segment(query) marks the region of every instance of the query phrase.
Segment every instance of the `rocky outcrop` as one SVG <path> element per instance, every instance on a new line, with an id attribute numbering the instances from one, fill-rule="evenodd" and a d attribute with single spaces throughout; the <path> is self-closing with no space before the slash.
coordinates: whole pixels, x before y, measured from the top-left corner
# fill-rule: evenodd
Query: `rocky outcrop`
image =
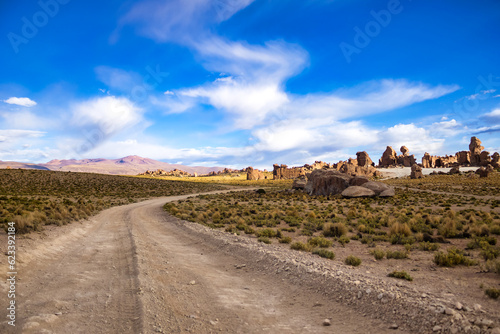
<path id="1" fill-rule="evenodd" d="M 155 177 L 162 176 L 169 176 L 182 177 L 186 177 L 191 176 L 191 174 L 182 170 L 174 169 L 171 171 L 166 171 L 162 169 L 159 169 L 155 170 L 147 170 L 146 172 L 138 174 L 139 175 L 151 176 Z"/>
<path id="2" fill-rule="evenodd" d="M 402 154 L 398 156 L 395 151 L 391 146 L 387 146 L 387 147 L 380 160 L 379 161 L 379 167 L 394 167 L 398 166 L 411 167 L 415 162 L 416 164 L 416 159 L 414 155 L 409 155 L 409 149 L 405 146 L 401 146 L 400 150 Z"/>
<path id="3" fill-rule="evenodd" d="M 470 155 L 470 151 L 461 151 L 456 153 L 457 161 L 458 164 L 462 166 L 470 165 L 471 163 Z"/>
<path id="4" fill-rule="evenodd" d="M 419 165 L 415 164 L 413 166 L 412 164 L 410 178 L 412 179 L 416 179 L 423 178 L 422 168 Z"/>
<path id="5" fill-rule="evenodd" d="M 491 162 L 492 167 L 496 168 L 500 168 L 500 154 L 497 152 L 496 152 L 492 155 Z"/>
<path id="6" fill-rule="evenodd" d="M 346 193 L 351 197 L 355 193 L 360 193 L 359 187 L 360 187 L 370 190 L 368 191 L 363 190 L 363 196 L 375 196 L 391 190 L 392 188 L 382 183 L 378 182 L 370 181 L 366 178 L 356 176 L 354 177 L 344 173 L 331 169 L 327 170 L 316 170 L 309 174 L 307 182 L 303 190 L 311 195 L 321 195 L 325 196 L 330 195 L 342 194 L 346 189 L 354 187 L 355 188 Z"/>
<path id="7" fill-rule="evenodd" d="M 304 167 L 298 167 L 288 168 L 288 166 L 283 164 L 282 165 L 274 164 L 273 167 L 273 178 L 274 180 L 285 179 L 294 179 L 299 177 L 300 176 L 305 175 L 305 171 Z"/>
<path id="8" fill-rule="evenodd" d="M 357 165 L 363 167 L 369 167 L 373 166 L 373 162 L 366 151 L 361 151 L 363 152 L 358 152 L 356 153 L 357 159 Z"/>
<path id="9" fill-rule="evenodd" d="M 490 153 L 487 151 L 482 151 L 479 156 L 479 165 L 482 166 L 486 166 L 490 164 L 492 159 L 491 160 Z"/>
<path id="10" fill-rule="evenodd" d="M 246 169 L 247 173 L 247 180 L 260 180 L 265 178 L 264 174 L 260 171 L 251 167 L 249 167 Z"/>
<path id="11" fill-rule="evenodd" d="M 391 146 L 387 146 L 387 147 L 379 161 L 379 167 L 389 167 L 396 166 L 397 164 L 398 158 L 396 152 Z"/>
<path id="12" fill-rule="evenodd" d="M 474 136 L 475 137 L 471 137 L 471 141 L 469 145 L 469 149 L 471 160 L 471 165 L 479 165 L 481 160 L 480 159 L 480 155 L 484 148 L 485 147 L 481 146 L 481 142 L 478 138 Z"/>
<path id="13" fill-rule="evenodd" d="M 352 163 L 343 163 L 340 169 L 341 172 L 347 174 L 351 176 L 360 176 L 375 177 L 379 177 L 382 175 L 375 167 L 371 166 L 366 167 L 355 165 L 355 164 L 351 162 Z M 356 159 L 353 160 L 356 161 Z"/>

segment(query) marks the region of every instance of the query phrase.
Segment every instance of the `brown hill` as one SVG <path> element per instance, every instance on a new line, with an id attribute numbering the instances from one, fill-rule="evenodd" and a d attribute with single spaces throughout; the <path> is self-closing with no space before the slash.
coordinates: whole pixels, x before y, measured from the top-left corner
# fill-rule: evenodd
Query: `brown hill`
<path id="1" fill-rule="evenodd" d="M 0 168 L 7 168 L 8 165 L 12 168 L 37 169 L 45 169 L 58 171 L 87 172 L 105 174 L 134 175 L 150 170 L 162 169 L 166 171 L 170 171 L 176 169 L 184 171 L 191 174 L 196 173 L 200 175 L 223 170 L 223 167 L 188 166 L 177 164 L 172 164 L 134 155 L 116 159 L 84 159 L 78 160 L 74 159 L 64 160 L 59 160 L 55 159 L 43 164 L 31 164 L 15 162 L 0 162 Z"/>

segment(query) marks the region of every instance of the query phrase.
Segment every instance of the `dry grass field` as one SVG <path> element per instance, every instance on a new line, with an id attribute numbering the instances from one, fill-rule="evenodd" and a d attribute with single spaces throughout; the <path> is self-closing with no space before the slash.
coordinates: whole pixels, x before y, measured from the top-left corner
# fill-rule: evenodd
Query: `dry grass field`
<path id="1" fill-rule="evenodd" d="M 45 224 L 64 224 L 77 220 L 84 219 L 106 208 L 113 206 L 126 204 L 149 198 L 156 197 L 187 194 L 222 189 L 220 185 L 212 184 L 164 180 L 159 180 L 88 173 L 59 172 L 36 170 L 0 170 L 0 224 L 5 228 L 7 222 L 15 221 L 18 233 L 23 233 L 40 230 Z"/>

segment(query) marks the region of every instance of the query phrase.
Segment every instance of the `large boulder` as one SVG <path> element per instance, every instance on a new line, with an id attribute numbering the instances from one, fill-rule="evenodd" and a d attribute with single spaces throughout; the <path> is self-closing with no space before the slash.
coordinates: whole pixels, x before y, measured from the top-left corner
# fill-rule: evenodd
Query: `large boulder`
<path id="1" fill-rule="evenodd" d="M 352 178 L 349 183 L 350 186 L 360 186 L 370 181 L 367 177 L 361 176 L 356 176 Z"/>
<path id="2" fill-rule="evenodd" d="M 419 165 L 415 164 L 413 166 L 412 164 L 410 178 L 412 179 L 416 179 L 423 178 L 422 168 Z"/>
<path id="3" fill-rule="evenodd" d="M 364 187 L 360 186 L 351 186 L 347 188 L 340 194 L 344 197 L 348 198 L 369 197 L 373 197 L 377 194 L 374 191 Z"/>
<path id="4" fill-rule="evenodd" d="M 452 168 L 451 169 L 449 172 L 450 175 L 460 174 L 461 173 L 459 167 L 460 166 L 456 166 Z"/>
<path id="5" fill-rule="evenodd" d="M 300 190 L 304 190 L 307 183 L 307 178 L 304 176 L 298 177 L 300 178 L 295 179 L 292 185 L 292 189 Z"/>
<path id="6" fill-rule="evenodd" d="M 387 147 L 380 160 L 379 161 L 379 167 L 383 167 L 396 166 L 397 164 L 397 160 L 398 160 L 396 152 L 391 146 L 387 146 Z"/>
<path id="7" fill-rule="evenodd" d="M 482 167 L 480 167 L 476 172 L 474 172 L 480 176 L 480 178 L 484 178 L 488 177 L 491 171 L 492 170 Z"/>
<path id="8" fill-rule="evenodd" d="M 381 197 L 391 197 L 395 196 L 395 189 L 391 187 L 390 188 L 382 192 L 377 196 Z"/>
<path id="9" fill-rule="evenodd" d="M 358 152 L 356 153 L 357 157 L 357 162 L 358 166 L 364 167 L 368 167 L 372 166 L 373 163 L 371 159 L 366 151 L 362 151 L 364 152 Z"/>
<path id="10" fill-rule="evenodd" d="M 340 172 L 336 170 L 315 170 L 308 176 L 308 180 L 304 190 L 311 195 L 325 195 L 323 196 L 338 194 L 342 193 L 349 186 L 349 182 L 351 178 L 349 175 Z"/>
<path id="11" fill-rule="evenodd" d="M 376 195 L 378 195 L 387 190 L 391 188 L 390 187 L 384 183 L 380 182 L 369 181 L 369 182 L 364 183 L 360 186 L 371 190 L 375 192 Z"/>

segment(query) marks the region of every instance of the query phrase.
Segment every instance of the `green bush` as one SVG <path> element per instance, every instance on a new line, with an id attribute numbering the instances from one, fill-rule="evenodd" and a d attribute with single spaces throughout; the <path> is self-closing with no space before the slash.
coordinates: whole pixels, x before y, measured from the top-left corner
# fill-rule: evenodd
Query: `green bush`
<path id="1" fill-rule="evenodd" d="M 386 254 L 387 259 L 404 259 L 408 258 L 408 252 L 404 251 L 390 251 L 388 250 Z"/>
<path id="2" fill-rule="evenodd" d="M 459 265 L 471 266 L 477 264 L 477 262 L 465 256 L 463 251 L 456 248 L 451 248 L 445 253 L 441 251 L 435 253 L 434 261 L 438 266 L 453 267 Z"/>
<path id="3" fill-rule="evenodd" d="M 273 238 L 277 236 L 277 231 L 273 229 L 267 228 L 263 229 L 261 229 L 256 232 L 256 235 L 259 237 L 264 237 Z"/>
<path id="4" fill-rule="evenodd" d="M 338 241 L 343 247 L 350 242 L 350 238 L 345 235 L 343 235 L 338 238 Z"/>
<path id="5" fill-rule="evenodd" d="M 439 248 L 439 244 L 435 243 L 427 242 L 420 242 L 419 245 L 419 249 L 423 251 L 437 251 Z"/>
<path id="6" fill-rule="evenodd" d="M 305 244 L 301 242 L 295 242 L 291 244 L 290 248 L 294 250 L 305 251 L 309 251 L 311 250 L 311 246 L 307 244 Z"/>
<path id="7" fill-rule="evenodd" d="M 361 259 L 355 256 L 351 255 L 350 255 L 345 259 L 345 263 L 348 265 L 355 266 L 359 266 L 361 263 L 362 262 Z"/>
<path id="8" fill-rule="evenodd" d="M 326 237 L 340 237 L 346 234 L 347 234 L 348 230 L 346 226 L 342 223 L 338 223 L 330 223 L 324 224 L 323 229 L 323 235 Z"/>
<path id="9" fill-rule="evenodd" d="M 331 247 L 333 243 L 332 241 L 322 237 L 313 237 L 308 240 L 308 244 L 309 244 L 312 246 L 318 247 L 325 248 Z"/>
<path id="10" fill-rule="evenodd" d="M 374 249 L 370 251 L 370 254 L 374 256 L 376 260 L 380 260 L 383 259 L 386 253 L 383 250 L 379 249 Z"/>
<path id="11" fill-rule="evenodd" d="M 493 288 L 489 288 L 485 290 L 485 294 L 489 297 L 494 299 L 498 299 L 500 296 L 500 289 Z"/>
<path id="12" fill-rule="evenodd" d="M 409 281 L 413 281 L 413 279 L 407 272 L 403 271 L 393 271 L 393 272 L 388 274 L 389 277 L 391 277 L 408 280 Z"/>
<path id="13" fill-rule="evenodd" d="M 263 236 L 260 237 L 259 236 L 257 240 L 260 242 L 262 242 L 266 244 L 271 244 L 271 240 L 267 237 Z"/>
<path id="14" fill-rule="evenodd" d="M 287 244 L 291 243 L 292 239 L 291 237 L 285 236 L 287 237 L 283 237 L 279 239 L 279 243 L 282 243 Z"/>
<path id="15" fill-rule="evenodd" d="M 314 254 L 321 256 L 321 257 L 333 260 L 335 257 L 335 256 L 334 252 L 324 249 L 316 249 L 313 251 L 313 255 Z"/>

